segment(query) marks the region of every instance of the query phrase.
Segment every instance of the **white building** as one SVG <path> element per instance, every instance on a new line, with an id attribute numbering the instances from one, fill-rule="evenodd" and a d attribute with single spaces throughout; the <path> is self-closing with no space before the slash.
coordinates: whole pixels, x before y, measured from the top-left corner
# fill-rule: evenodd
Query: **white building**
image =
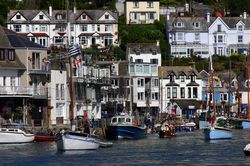
<path id="1" fill-rule="evenodd" d="M 175 101 L 180 100 L 178 99 L 185 100 L 192 100 L 201 101 L 202 99 L 202 80 L 199 74 L 196 69 L 190 66 L 161 66 L 163 67 L 159 67 L 160 89 L 160 107 L 161 113 L 166 113 L 171 114 L 171 109 L 169 106 Z M 190 103 L 191 106 L 194 103 Z M 180 111 L 179 114 L 180 116 Z"/>
<path id="2" fill-rule="evenodd" d="M 37 43 L 47 47 L 54 46 L 60 46 L 63 48 L 68 44 L 74 43 L 81 44 L 83 48 L 88 47 L 94 44 L 98 44 L 100 48 L 112 45 L 118 46 L 118 14 L 114 12 L 107 10 L 77 10 L 74 7 L 73 11 L 68 11 L 68 16 L 66 10 L 52 10 L 52 7 L 50 6 L 48 11 L 44 10 L 9 10 L 7 18 L 7 28 L 12 30 L 20 34 Z M 68 43 L 68 38 L 70 38 L 70 43 Z"/>
<path id="3" fill-rule="evenodd" d="M 247 49 L 250 40 L 249 35 L 250 34 L 249 21 L 250 20 L 245 11 L 242 17 L 211 17 L 209 12 L 206 17 L 181 17 L 171 16 L 167 13 L 167 27 L 166 29 L 171 49 L 171 55 L 178 57 L 185 57 L 193 55 L 204 57 L 207 57 L 211 54 L 224 55 L 228 56 L 233 53 L 237 53 L 241 54 Z"/>

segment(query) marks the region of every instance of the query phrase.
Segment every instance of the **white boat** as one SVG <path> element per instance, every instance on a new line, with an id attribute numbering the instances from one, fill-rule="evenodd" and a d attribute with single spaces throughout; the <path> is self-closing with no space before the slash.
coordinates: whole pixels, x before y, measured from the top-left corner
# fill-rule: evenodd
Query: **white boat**
<path id="1" fill-rule="evenodd" d="M 17 128 L 0 128 L 0 143 L 3 144 L 20 143 L 29 143 L 34 141 L 35 137 L 35 135 L 33 134 L 26 133 L 25 131 Z"/>
<path id="2" fill-rule="evenodd" d="M 58 151 L 76 150 L 94 150 L 99 148 L 100 146 L 100 142 L 95 138 L 90 137 L 88 134 L 72 132 L 68 132 L 64 133 L 60 133 L 57 138 L 57 147 Z"/>

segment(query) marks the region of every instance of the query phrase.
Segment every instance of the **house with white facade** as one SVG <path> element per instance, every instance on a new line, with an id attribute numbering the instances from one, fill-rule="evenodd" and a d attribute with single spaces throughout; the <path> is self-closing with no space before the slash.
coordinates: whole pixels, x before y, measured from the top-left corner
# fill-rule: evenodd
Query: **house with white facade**
<path id="1" fill-rule="evenodd" d="M 186 109 L 195 110 L 200 108 L 198 108 L 193 106 L 198 105 L 194 102 L 198 102 L 201 101 L 202 97 L 202 80 L 199 73 L 197 71 L 194 67 L 188 66 L 160 66 L 159 68 L 160 90 L 160 112 L 163 113 L 169 114 L 173 114 L 173 107 L 174 107 L 173 103 L 177 103 L 177 101 L 186 103 L 188 101 L 190 108 L 186 108 Z M 175 112 L 174 114 L 179 117 L 181 117 L 183 113 L 179 108 L 179 112 Z M 194 113 L 193 111 L 192 114 Z"/>
<path id="2" fill-rule="evenodd" d="M 129 43 L 127 44 L 126 53 L 126 59 L 131 62 L 140 63 L 147 63 L 156 64 L 159 66 L 161 66 L 161 52 L 159 44 L 159 41 L 155 42 L 157 43 Z"/>
<path id="3" fill-rule="evenodd" d="M 7 28 L 16 32 L 26 37 L 30 40 L 34 42 L 42 45 L 46 47 L 55 46 L 65 48 L 69 44 L 80 44 L 84 48 L 89 47 L 94 44 L 96 44 L 101 48 L 111 45 L 118 46 L 118 14 L 109 10 L 77 10 L 75 6 L 73 10 L 53 10 L 51 5 L 48 11 L 44 10 L 9 10 L 7 18 Z M 68 43 L 68 39 L 70 39 L 70 43 Z"/>
<path id="4" fill-rule="evenodd" d="M 246 50 L 248 46 L 250 40 L 249 36 L 250 30 L 249 26 L 250 18 L 248 17 L 246 12 L 244 12 L 242 17 L 214 17 L 210 16 L 210 13 L 207 13 L 206 17 L 188 17 L 176 16 L 167 14 L 166 21 L 167 19 L 167 28 L 166 26 L 167 35 L 171 49 L 171 55 L 178 57 L 187 57 L 192 55 L 199 56 L 205 58 L 212 54 L 223 55 L 228 56 L 235 53 L 238 54 L 243 54 Z"/>
<path id="5" fill-rule="evenodd" d="M 125 8 L 126 24 L 150 24 L 154 23 L 155 20 L 159 21 L 160 19 L 160 4 L 159 0 L 125 0 Z"/>
<path id="6" fill-rule="evenodd" d="M 1 115 L 5 118 L 12 118 L 13 121 L 28 123 L 34 126 L 46 126 L 48 122 L 47 120 L 48 92 L 48 85 L 50 73 L 48 59 L 47 50 L 48 49 L 40 45 L 34 43 L 18 35 L 14 32 L 5 28 L 0 27 L 0 94 L 0 105 Z M 13 117 L 8 115 L 16 113 L 17 112 L 23 117 Z"/>

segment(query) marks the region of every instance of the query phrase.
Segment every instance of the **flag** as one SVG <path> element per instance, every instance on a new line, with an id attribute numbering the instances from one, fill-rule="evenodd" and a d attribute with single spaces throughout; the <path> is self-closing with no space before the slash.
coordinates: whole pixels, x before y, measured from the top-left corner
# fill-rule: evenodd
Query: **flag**
<path id="1" fill-rule="evenodd" d="M 71 56 L 77 55 L 81 54 L 80 46 L 77 44 L 73 45 L 71 45 L 68 50 L 68 55 Z"/>

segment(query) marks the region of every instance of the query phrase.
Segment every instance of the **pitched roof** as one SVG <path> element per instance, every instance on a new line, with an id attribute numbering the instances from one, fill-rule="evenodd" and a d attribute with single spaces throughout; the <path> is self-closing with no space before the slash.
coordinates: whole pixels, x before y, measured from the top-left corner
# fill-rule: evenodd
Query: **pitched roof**
<path id="1" fill-rule="evenodd" d="M 190 66 L 160 66 L 159 69 L 158 73 L 160 73 L 160 76 L 163 78 L 168 78 L 170 73 L 174 73 L 176 77 L 178 77 L 184 74 L 184 75 L 189 76 L 194 73 L 197 77 L 197 78 L 201 78 L 201 77 L 197 70 L 194 68 Z"/>

